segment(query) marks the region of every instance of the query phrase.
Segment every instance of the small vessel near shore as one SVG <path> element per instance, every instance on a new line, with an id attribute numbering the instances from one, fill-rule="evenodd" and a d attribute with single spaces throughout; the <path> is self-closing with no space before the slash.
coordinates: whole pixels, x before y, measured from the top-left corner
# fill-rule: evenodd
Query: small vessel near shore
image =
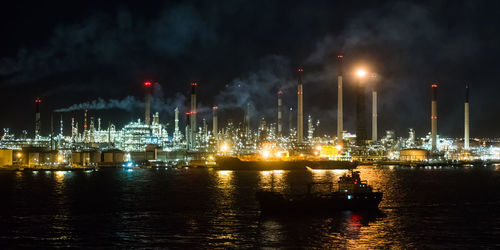
<path id="1" fill-rule="evenodd" d="M 256 191 L 256 198 L 260 205 L 261 209 L 265 212 L 281 212 L 318 211 L 322 211 L 326 212 L 330 211 L 349 210 L 356 211 L 377 209 L 382 199 L 383 193 L 374 191 L 372 187 L 367 184 L 367 181 L 362 181 L 358 171 L 351 171 L 341 177 L 337 183 L 337 191 L 332 190 L 334 185 L 332 182 L 315 182 L 308 184 L 307 193 L 303 194 L 288 194 L 272 191 Z M 311 192 L 313 185 L 329 185 L 330 191 L 326 193 L 322 192 Z"/>

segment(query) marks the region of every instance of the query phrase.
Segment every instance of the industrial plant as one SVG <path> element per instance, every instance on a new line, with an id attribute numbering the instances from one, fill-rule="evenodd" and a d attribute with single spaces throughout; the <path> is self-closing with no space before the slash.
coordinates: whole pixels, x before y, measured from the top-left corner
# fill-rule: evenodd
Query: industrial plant
<path id="1" fill-rule="evenodd" d="M 356 70 L 356 78 L 350 86 L 356 88 L 356 127 L 354 133 L 344 130 L 343 75 L 343 54 L 337 57 L 337 130 L 328 135 L 315 134 L 317 124 L 310 115 L 304 115 L 303 93 L 308 90 L 303 85 L 304 68 L 300 67 L 296 70 L 297 88 L 297 106 L 290 108 L 288 131 L 283 130 L 283 88 L 276 92 L 275 120 L 259 119 L 259 127 L 252 127 L 249 105 L 240 108 L 244 114 L 240 122 L 234 122 L 237 118 L 221 122 L 218 116 L 219 108 L 215 102 L 211 110 L 211 128 L 205 119 L 199 120 L 197 99 L 198 83 L 189 83 L 190 93 L 189 103 L 184 107 L 174 107 L 174 117 L 162 118 L 166 123 L 161 123 L 159 113 L 152 109 L 152 82 L 144 82 L 144 116 L 119 128 L 112 123 L 101 124 L 101 119 L 89 115 L 89 110 L 81 110 L 84 120 L 71 119 L 71 134 L 65 134 L 62 115 L 58 126 L 54 126 L 54 116 L 52 111 L 49 134 L 42 134 L 41 110 L 42 98 L 35 98 L 34 138 L 28 138 L 26 131 L 17 136 L 10 133 L 8 128 L 4 128 L 0 143 L 0 167 L 21 169 L 30 168 L 56 169 L 63 168 L 89 168 L 127 166 L 177 166 L 216 167 L 229 158 L 236 158 L 243 162 L 277 162 L 294 163 L 301 162 L 305 165 L 312 165 L 316 162 L 339 164 L 349 162 L 364 164 L 396 164 L 414 166 L 461 164 L 486 164 L 500 159 L 500 148 L 495 141 L 484 139 L 471 139 L 469 133 L 469 85 L 464 86 L 464 138 L 447 138 L 438 134 L 438 83 L 429 83 L 431 105 L 429 127 L 430 131 L 424 138 L 417 138 L 413 129 L 409 128 L 408 137 L 396 137 L 394 131 L 386 131 L 380 138 L 378 128 L 377 89 L 373 88 L 368 96 L 365 81 L 371 74 L 363 69 Z M 371 138 L 368 137 L 367 110 L 367 97 L 371 97 Z M 296 111 L 296 121 L 291 121 L 294 107 Z M 181 129 L 179 121 L 185 119 L 185 127 Z M 188 110 L 185 116 L 178 113 L 183 109 Z"/>

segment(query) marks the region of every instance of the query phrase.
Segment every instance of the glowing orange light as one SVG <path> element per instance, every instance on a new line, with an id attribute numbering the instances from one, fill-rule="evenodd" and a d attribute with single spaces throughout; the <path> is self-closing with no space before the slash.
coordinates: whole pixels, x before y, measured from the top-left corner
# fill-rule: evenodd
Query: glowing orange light
<path id="1" fill-rule="evenodd" d="M 151 86 L 151 82 L 145 82 L 144 85 L 147 86 Z"/>
<path id="2" fill-rule="evenodd" d="M 359 69 L 356 74 L 357 74 L 358 77 L 362 78 L 366 76 L 367 72 L 365 70 L 361 69 Z"/>
<path id="3" fill-rule="evenodd" d="M 433 84 L 431 85 L 433 88 L 437 88 L 437 84 Z"/>

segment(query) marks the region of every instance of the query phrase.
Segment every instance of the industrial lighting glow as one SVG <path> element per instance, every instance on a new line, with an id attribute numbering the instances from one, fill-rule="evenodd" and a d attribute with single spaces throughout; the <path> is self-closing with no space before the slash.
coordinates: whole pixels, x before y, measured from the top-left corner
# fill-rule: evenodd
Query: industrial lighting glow
<path id="1" fill-rule="evenodd" d="M 268 158 L 270 155 L 270 151 L 266 150 L 262 151 L 262 157 L 264 158 Z"/>
<path id="2" fill-rule="evenodd" d="M 367 72 L 365 70 L 361 69 L 359 69 L 356 73 L 358 77 L 362 78 L 366 76 Z"/>
<path id="3" fill-rule="evenodd" d="M 225 153 L 226 152 L 230 151 L 229 150 L 229 145 L 225 143 L 220 146 L 220 151 Z"/>

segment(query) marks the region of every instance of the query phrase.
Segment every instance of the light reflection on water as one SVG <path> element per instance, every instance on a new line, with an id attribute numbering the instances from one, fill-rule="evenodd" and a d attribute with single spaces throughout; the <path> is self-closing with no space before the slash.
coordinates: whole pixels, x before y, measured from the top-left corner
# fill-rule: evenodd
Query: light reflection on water
<path id="1" fill-rule="evenodd" d="M 497 209 L 500 205 L 500 170 L 497 165 L 487 169 L 461 169 L 445 167 L 435 169 L 394 167 L 360 167 L 361 178 L 383 192 L 384 196 L 379 213 L 333 212 L 327 215 L 303 214 L 268 216 L 261 214 L 253 193 L 260 189 L 271 189 L 282 192 L 303 192 L 306 184 L 310 182 L 335 182 L 346 170 L 280 171 L 220 171 L 201 169 L 163 170 L 136 170 L 129 172 L 118 169 L 108 169 L 88 172 L 42 171 L 38 174 L 29 171 L 19 172 L 0 172 L 0 189 L 4 194 L 3 204 L 0 208 L 0 249 L 12 244 L 28 247 L 48 246 L 97 247 L 105 245 L 117 247 L 228 248 L 260 248 L 265 247 L 308 248 L 449 248 L 483 246 L 494 247 L 500 235 L 500 213 Z"/>

